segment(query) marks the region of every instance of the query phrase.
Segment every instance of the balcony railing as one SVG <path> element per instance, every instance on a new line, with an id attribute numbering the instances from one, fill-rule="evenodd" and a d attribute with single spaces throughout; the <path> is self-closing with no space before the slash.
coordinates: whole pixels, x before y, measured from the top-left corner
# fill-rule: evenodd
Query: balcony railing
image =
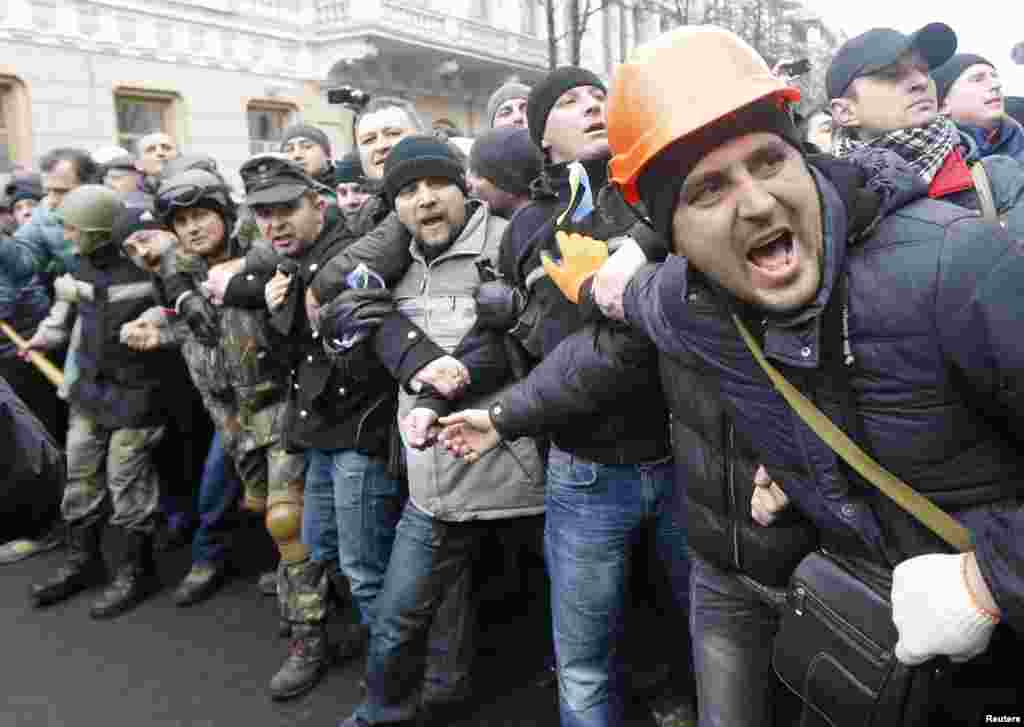
<path id="1" fill-rule="evenodd" d="M 508 58 L 542 67 L 547 64 L 547 48 L 544 39 L 518 33 L 430 8 L 418 8 L 400 0 L 315 0 L 318 28 L 324 33 L 335 33 L 350 30 L 355 33 L 371 32 L 375 28 L 435 44 L 444 44 L 470 52 Z"/>

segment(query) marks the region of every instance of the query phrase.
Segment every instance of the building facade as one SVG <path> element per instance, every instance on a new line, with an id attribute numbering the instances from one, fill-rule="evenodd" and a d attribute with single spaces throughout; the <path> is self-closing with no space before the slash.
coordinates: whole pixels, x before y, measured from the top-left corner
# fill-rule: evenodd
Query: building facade
<path id="1" fill-rule="evenodd" d="M 547 42 L 522 20 L 516 0 L 401 0 L 4 0 L 0 4 L 0 173 L 17 165 L 32 166 L 44 152 L 58 146 L 75 145 L 91 150 L 114 144 L 129 147 L 142 135 L 160 128 L 173 136 L 182 149 L 208 152 L 233 171 L 254 151 L 275 149 L 283 127 L 300 120 L 322 127 L 332 140 L 336 157 L 351 147 L 351 112 L 326 103 L 327 89 L 347 83 L 376 95 L 399 95 L 414 101 L 429 123 L 446 119 L 468 135 L 480 130 L 485 102 L 494 88 L 513 77 L 530 83 L 547 70 Z"/>

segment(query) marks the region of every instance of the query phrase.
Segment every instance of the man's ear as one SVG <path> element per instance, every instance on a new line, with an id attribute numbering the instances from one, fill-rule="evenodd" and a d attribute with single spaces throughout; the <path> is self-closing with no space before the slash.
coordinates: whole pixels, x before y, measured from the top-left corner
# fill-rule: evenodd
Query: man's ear
<path id="1" fill-rule="evenodd" d="M 837 98 L 831 100 L 830 105 L 831 115 L 834 122 L 837 126 L 845 128 L 854 128 L 860 125 L 857 115 L 856 104 L 848 98 Z"/>

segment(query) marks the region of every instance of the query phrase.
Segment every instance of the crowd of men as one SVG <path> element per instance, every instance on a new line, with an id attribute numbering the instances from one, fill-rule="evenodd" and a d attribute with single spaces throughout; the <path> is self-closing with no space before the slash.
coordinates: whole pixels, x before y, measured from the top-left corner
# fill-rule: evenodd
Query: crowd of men
<path id="1" fill-rule="evenodd" d="M 490 96 L 484 131 L 466 152 L 427 125 L 403 98 L 376 97 L 354 111 L 353 152 L 336 160 L 325 132 L 302 123 L 285 130 L 278 153 L 256 154 L 238 170 L 245 190 L 232 190 L 216 160 L 156 132 L 140 140 L 138 150 L 57 148 L 5 184 L 0 249 L 0 316 L 24 342 L 0 340 L 0 427 L 29 455 L 6 475 L 14 504 L 20 483 L 52 482 L 52 507 L 15 506 L 26 535 L 43 533 L 58 501 L 62 531 L 0 551 L 5 561 L 64 544 L 63 564 L 30 594 L 39 608 L 102 585 L 90 615 L 112 619 L 154 595 L 156 538 L 183 533 L 191 537 L 192 567 L 172 596 L 181 607 L 203 602 L 223 585 L 235 509 L 263 520 L 281 561 L 262 584 L 278 601 L 288 656 L 267 687 L 273 699 L 293 698 L 314 687 L 332 662 L 366 653 L 364 701 L 341 726 L 443 724 L 471 702 L 475 579 L 494 577 L 503 565 L 477 557 L 491 538 L 538 553 L 549 577 L 560 721 L 565 727 L 622 726 L 632 686 L 622 657 L 641 572 L 659 574 L 672 681 L 696 703 L 701 727 L 815 723 L 816 711 L 792 700 L 771 670 L 786 585 L 800 560 L 819 547 L 891 568 L 896 657 L 906 665 L 947 657 L 958 665 L 953 688 L 933 698 L 935 714 L 965 724 L 996 708 L 975 685 L 997 682 L 1024 628 L 1024 350 L 1017 331 L 1024 316 L 1024 129 L 1011 115 L 995 64 L 978 55 L 958 52 L 954 30 L 936 22 L 911 35 L 877 28 L 844 43 L 827 69 L 827 107 L 797 115 L 798 89 L 737 36 L 709 26 L 679 28 L 641 47 L 616 72 L 611 87 L 588 69 L 563 65 L 532 87 L 509 81 Z M 874 458 L 967 527 L 973 549 L 957 554 L 855 472 L 781 397 L 743 337 L 747 325 L 774 366 Z M 182 492 L 161 461 L 198 445 L 206 457 Z M 350 601 L 358 617 L 352 625 L 326 627 L 331 601 Z M 32 362 L 40 352 L 64 365 L 59 390 Z M 112 575 L 99 546 L 111 527 L 121 532 Z M 194 531 L 175 521 L 196 511 Z M 682 717 L 655 711 L 662 725 Z"/>

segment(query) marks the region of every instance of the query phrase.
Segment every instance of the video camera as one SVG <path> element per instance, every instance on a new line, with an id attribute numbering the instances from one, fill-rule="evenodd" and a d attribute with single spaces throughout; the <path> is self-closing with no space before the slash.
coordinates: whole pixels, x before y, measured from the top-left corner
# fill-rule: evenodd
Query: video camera
<path id="1" fill-rule="evenodd" d="M 330 105 L 342 105 L 347 106 L 358 112 L 365 108 L 370 99 L 370 95 L 368 92 L 347 85 L 327 90 L 327 100 Z"/>

